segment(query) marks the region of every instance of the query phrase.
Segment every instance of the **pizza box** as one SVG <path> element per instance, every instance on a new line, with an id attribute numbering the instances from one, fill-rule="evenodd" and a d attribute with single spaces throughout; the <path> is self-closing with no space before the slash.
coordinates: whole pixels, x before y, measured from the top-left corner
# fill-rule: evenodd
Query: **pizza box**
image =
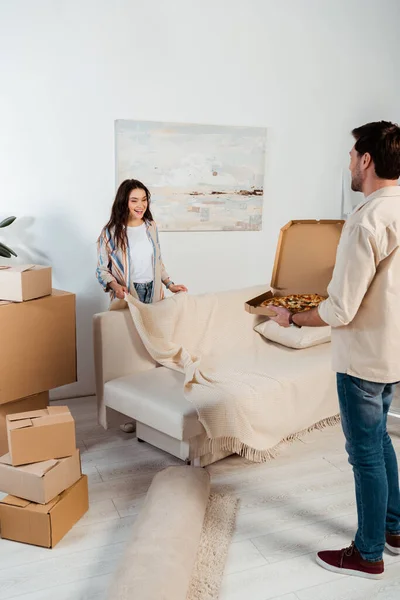
<path id="1" fill-rule="evenodd" d="M 335 263 L 337 249 L 344 222 L 340 220 L 292 220 L 281 229 L 277 246 L 270 288 L 263 294 L 246 302 L 245 309 L 249 313 L 266 316 L 274 316 L 274 311 L 269 307 L 261 306 L 262 302 L 270 298 L 286 296 L 292 294 L 318 294 L 327 298 L 327 288 L 331 280 Z"/>

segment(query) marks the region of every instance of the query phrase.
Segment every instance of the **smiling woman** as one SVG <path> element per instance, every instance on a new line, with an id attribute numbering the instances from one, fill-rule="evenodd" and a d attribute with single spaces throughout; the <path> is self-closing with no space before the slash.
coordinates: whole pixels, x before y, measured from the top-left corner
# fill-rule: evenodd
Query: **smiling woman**
<path id="1" fill-rule="evenodd" d="M 147 187 L 139 181 L 134 179 L 124 180 L 119 187 L 112 207 L 110 219 L 102 231 L 98 239 L 98 263 L 96 273 L 99 282 L 105 291 L 110 293 L 111 299 L 111 306 L 118 307 L 118 302 L 125 307 L 125 294 L 129 293 L 144 303 L 149 304 L 163 299 L 163 285 L 173 293 L 187 292 L 187 288 L 183 285 L 177 285 L 172 282 L 163 264 L 157 227 L 154 221 L 150 208 L 151 196 Z M 121 427 L 125 432 L 130 433 L 134 431 L 134 423 L 127 423 Z"/>
<path id="2" fill-rule="evenodd" d="M 110 293 L 112 303 L 115 299 L 124 300 L 126 293 L 130 293 L 144 303 L 152 303 L 163 299 L 163 285 L 173 293 L 184 292 L 188 290 L 185 286 L 173 284 L 166 270 L 162 259 L 157 226 L 154 221 L 150 208 L 151 197 L 150 192 L 146 186 L 138 180 L 130 179 L 123 182 L 119 187 L 112 207 L 110 219 L 100 234 L 98 241 L 98 264 L 96 274 L 99 282 L 105 291 Z"/>

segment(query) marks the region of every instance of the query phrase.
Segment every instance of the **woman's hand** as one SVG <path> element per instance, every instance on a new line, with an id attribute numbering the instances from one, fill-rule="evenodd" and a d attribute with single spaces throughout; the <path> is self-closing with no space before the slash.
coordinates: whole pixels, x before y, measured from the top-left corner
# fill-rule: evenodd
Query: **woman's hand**
<path id="1" fill-rule="evenodd" d="M 125 294 L 127 294 L 128 290 L 126 286 L 121 285 L 116 282 L 111 282 L 110 286 L 114 291 L 116 295 L 117 298 L 123 300 L 125 299 Z"/>
<path id="2" fill-rule="evenodd" d="M 173 293 L 186 292 L 188 292 L 188 290 L 186 287 L 186 286 L 179 284 L 172 284 L 174 285 L 170 285 L 168 289 Z"/>

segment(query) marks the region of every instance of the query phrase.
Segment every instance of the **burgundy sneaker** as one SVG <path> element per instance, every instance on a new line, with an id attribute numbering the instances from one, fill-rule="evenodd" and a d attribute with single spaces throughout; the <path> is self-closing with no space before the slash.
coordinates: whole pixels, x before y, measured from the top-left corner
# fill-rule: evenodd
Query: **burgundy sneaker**
<path id="1" fill-rule="evenodd" d="M 357 576 L 370 579 L 379 579 L 383 577 L 384 573 L 384 565 L 383 560 L 374 562 L 364 560 L 359 553 L 353 542 L 350 547 L 336 551 L 323 551 L 318 553 L 316 559 L 318 564 L 328 570 L 337 573 Z"/>
<path id="2" fill-rule="evenodd" d="M 386 533 L 386 542 L 385 546 L 391 553 L 395 554 L 400 555 L 400 534 L 398 535 L 397 535 Z"/>

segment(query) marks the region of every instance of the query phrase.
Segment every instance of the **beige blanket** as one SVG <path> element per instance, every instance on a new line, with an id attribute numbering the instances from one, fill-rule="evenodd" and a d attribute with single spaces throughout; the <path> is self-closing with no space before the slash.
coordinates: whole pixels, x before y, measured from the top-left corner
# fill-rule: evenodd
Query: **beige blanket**
<path id="1" fill-rule="evenodd" d="M 252 329 L 258 319 L 244 311 L 246 291 L 199 295 L 179 294 L 155 304 L 145 306 L 129 295 L 128 304 L 136 328 L 150 355 L 160 364 L 184 374 L 184 395 L 195 407 L 209 439 L 203 453 L 226 450 L 240 454 L 253 461 L 263 461 L 274 455 L 278 444 L 306 430 L 337 422 L 333 374 L 330 370 L 330 352 L 321 346 L 304 350 L 290 350 L 268 342 Z"/>

